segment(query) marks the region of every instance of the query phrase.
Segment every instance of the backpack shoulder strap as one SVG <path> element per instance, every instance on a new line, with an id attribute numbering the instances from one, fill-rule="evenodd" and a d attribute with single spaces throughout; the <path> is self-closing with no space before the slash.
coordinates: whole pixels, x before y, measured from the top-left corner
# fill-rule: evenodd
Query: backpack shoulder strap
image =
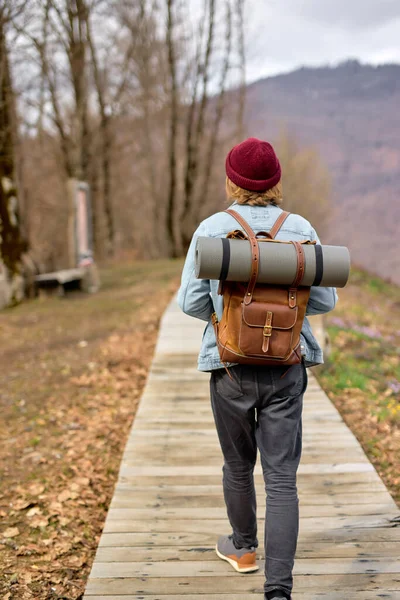
<path id="1" fill-rule="evenodd" d="M 247 222 L 240 214 L 233 210 L 227 208 L 226 212 L 232 216 L 242 227 L 248 236 L 250 244 L 252 256 L 252 261 L 251 272 L 246 293 L 244 300 L 244 304 L 247 305 L 251 303 L 254 289 L 258 278 L 259 262 L 259 245 L 255 233 Z"/>
<path id="2" fill-rule="evenodd" d="M 290 214 L 290 212 L 284 211 L 280 214 L 280 215 L 271 229 L 269 233 L 271 239 L 274 239 L 284 223 Z"/>
<path id="3" fill-rule="evenodd" d="M 249 225 L 245 219 L 237 212 L 228 208 L 224 212 L 228 213 L 238 222 L 249 237 L 255 236 L 254 232 Z M 287 211 L 283 211 L 278 218 L 271 229 L 267 234 L 270 239 L 274 239 L 288 217 L 291 213 Z"/>
<path id="4" fill-rule="evenodd" d="M 255 286 L 257 281 L 259 268 L 259 247 L 257 238 L 254 232 L 248 223 L 240 214 L 233 210 L 229 209 L 224 211 L 232 216 L 241 226 L 248 236 L 251 248 L 252 256 L 252 260 L 251 273 L 246 294 L 244 300 L 244 304 L 247 305 L 251 303 Z M 274 239 L 277 234 L 290 213 L 286 211 L 283 211 L 278 218 L 268 234 L 267 234 L 270 239 Z M 297 247 L 295 246 L 297 253 L 298 253 Z M 297 282 L 298 275 L 297 274 L 296 280 Z"/>
<path id="5" fill-rule="evenodd" d="M 248 236 L 249 238 L 254 237 L 255 237 L 255 234 L 253 230 L 244 218 L 237 212 L 233 210 L 229 209 L 223 211 L 231 215 L 241 226 Z"/>

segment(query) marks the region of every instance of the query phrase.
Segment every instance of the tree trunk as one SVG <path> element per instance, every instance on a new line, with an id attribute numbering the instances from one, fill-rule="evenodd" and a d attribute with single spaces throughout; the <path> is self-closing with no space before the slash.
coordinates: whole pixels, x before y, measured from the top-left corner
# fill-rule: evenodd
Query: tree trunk
<path id="1" fill-rule="evenodd" d="M 15 129 L 15 103 L 12 86 L 6 39 L 5 24 L 0 17 L 0 260 L 4 263 L 9 284 L 13 287 L 16 279 L 20 278 L 22 254 L 27 250 L 27 245 L 21 234 L 18 211 L 17 189 L 15 183 L 15 145 L 14 141 Z M 11 303 L 15 303 L 16 298 L 15 293 L 11 299 Z"/>
<path id="2" fill-rule="evenodd" d="M 246 63 L 245 40 L 245 33 L 244 16 L 246 11 L 244 10 L 245 0 L 236 0 L 235 4 L 238 35 L 238 46 L 240 70 L 240 86 L 238 91 L 239 97 L 238 105 L 236 138 L 238 142 L 244 138 L 245 132 L 245 124 L 244 120 L 245 116 L 246 86 Z"/>
<path id="3" fill-rule="evenodd" d="M 177 185 L 177 159 L 176 154 L 177 150 L 178 118 L 178 93 L 175 50 L 173 37 L 174 33 L 174 18 L 173 14 L 174 4 L 174 0 L 167 0 L 168 17 L 167 22 L 167 39 L 168 61 L 170 80 L 170 115 L 169 138 L 169 183 L 167 203 L 166 222 L 166 228 L 169 247 L 169 252 L 172 257 L 178 257 L 180 252 L 179 243 L 176 237 L 175 229 L 176 207 Z"/>
<path id="4" fill-rule="evenodd" d="M 223 117 L 227 79 L 231 63 L 232 37 L 232 13 L 229 1 L 226 4 L 226 28 L 224 60 L 221 73 L 218 96 L 216 100 L 216 104 L 214 118 L 212 122 L 205 158 L 205 162 L 202 173 L 201 183 L 199 187 L 201 198 L 198 193 L 194 198 L 189 215 L 190 229 L 185 231 L 185 249 L 188 248 L 193 230 L 200 219 L 203 218 L 202 209 L 206 208 L 210 182 L 212 177 L 214 161 L 216 152 L 219 132 Z"/>
<path id="5" fill-rule="evenodd" d="M 106 91 L 101 77 L 97 54 L 93 39 L 91 34 L 90 15 L 89 10 L 86 11 L 86 33 L 91 55 L 94 78 L 100 114 L 100 128 L 102 159 L 103 198 L 107 229 L 107 255 L 113 255 L 115 248 L 115 231 L 113 210 L 111 196 L 111 158 L 112 136 L 105 98 Z"/>
<path id="6" fill-rule="evenodd" d="M 192 209 L 193 193 L 199 169 L 199 151 L 203 139 L 205 127 L 207 105 L 209 100 L 208 89 L 210 74 L 211 59 L 213 50 L 216 6 L 215 0 L 209 0 L 208 30 L 204 61 L 202 65 L 202 57 L 198 56 L 196 59 L 200 61 L 202 76 L 202 94 L 198 109 L 198 113 L 196 127 L 193 135 L 188 134 L 187 151 L 188 151 L 185 178 L 185 195 L 183 211 L 183 220 L 182 243 L 185 248 L 188 243 L 188 237 L 186 232 L 191 229 L 191 215 Z M 192 104 L 196 102 L 197 80 L 196 82 Z M 194 110 L 192 106 L 190 110 Z M 191 125 L 190 120 L 188 125 Z"/>

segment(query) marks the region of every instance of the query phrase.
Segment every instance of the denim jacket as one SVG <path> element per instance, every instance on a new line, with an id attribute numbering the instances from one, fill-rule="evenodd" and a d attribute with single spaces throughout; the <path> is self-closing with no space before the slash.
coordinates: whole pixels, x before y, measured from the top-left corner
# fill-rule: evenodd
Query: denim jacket
<path id="1" fill-rule="evenodd" d="M 184 313 L 207 322 L 204 332 L 198 362 L 198 370 L 203 371 L 210 371 L 225 366 L 221 363 L 211 320 L 211 314 L 215 311 L 221 320 L 223 309 L 223 297 L 218 294 L 219 281 L 196 279 L 195 274 L 195 250 L 196 240 L 198 236 L 219 237 L 225 237 L 230 231 L 241 228 L 236 220 L 227 213 L 220 212 L 211 216 L 202 222 L 194 233 L 187 255 L 182 274 L 181 284 L 178 294 L 178 304 Z M 269 230 L 273 225 L 283 210 L 276 205 L 260 206 L 240 205 L 235 202 L 230 206 L 244 218 L 255 232 Z M 285 241 L 308 240 L 320 242 L 316 232 L 308 221 L 299 215 L 292 213 L 284 223 L 276 238 Z M 318 287 L 312 287 L 307 308 L 306 315 L 314 315 L 329 312 L 334 308 L 337 301 L 336 288 Z M 323 363 L 323 352 L 313 334 L 309 321 L 305 318 L 301 333 L 301 349 L 305 366 L 311 366 Z"/>

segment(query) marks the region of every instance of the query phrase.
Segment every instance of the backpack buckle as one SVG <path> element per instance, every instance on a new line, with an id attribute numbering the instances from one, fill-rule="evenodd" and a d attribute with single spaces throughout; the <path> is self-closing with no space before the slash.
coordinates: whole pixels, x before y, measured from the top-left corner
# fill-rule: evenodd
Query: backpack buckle
<path id="1" fill-rule="evenodd" d="M 266 321 L 264 326 L 263 329 L 263 336 L 266 337 L 271 337 L 272 335 L 272 318 L 273 314 L 272 311 L 267 311 Z"/>

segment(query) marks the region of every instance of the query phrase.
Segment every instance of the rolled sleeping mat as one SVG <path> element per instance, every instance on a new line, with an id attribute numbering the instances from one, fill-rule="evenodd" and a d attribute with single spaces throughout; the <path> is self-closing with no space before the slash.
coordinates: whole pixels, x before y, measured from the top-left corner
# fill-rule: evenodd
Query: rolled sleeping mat
<path id="1" fill-rule="evenodd" d="M 198 237 L 195 251 L 195 273 L 197 278 L 244 282 L 249 281 L 250 277 L 252 259 L 250 245 L 247 240 L 220 238 Z M 305 259 L 305 271 L 301 286 L 344 287 L 348 281 L 350 270 L 350 255 L 347 247 L 310 244 L 303 244 Z M 290 285 L 295 279 L 297 268 L 297 254 L 293 244 L 274 241 L 259 241 L 260 254 L 258 282 L 279 285 Z"/>

